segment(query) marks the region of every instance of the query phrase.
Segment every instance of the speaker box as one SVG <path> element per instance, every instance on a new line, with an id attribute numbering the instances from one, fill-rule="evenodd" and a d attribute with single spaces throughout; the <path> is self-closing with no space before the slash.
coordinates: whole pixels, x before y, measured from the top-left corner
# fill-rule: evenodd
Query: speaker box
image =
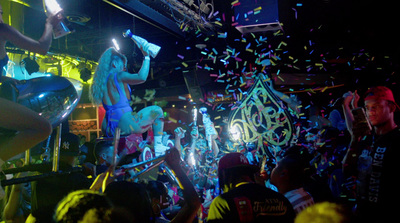
<path id="1" fill-rule="evenodd" d="M 234 6 L 235 28 L 242 33 L 250 33 L 270 31 L 274 31 L 282 29 L 279 12 L 279 7 L 282 1 L 276 0 L 263 0 L 259 1 L 249 0 L 241 0 L 239 5 Z"/>

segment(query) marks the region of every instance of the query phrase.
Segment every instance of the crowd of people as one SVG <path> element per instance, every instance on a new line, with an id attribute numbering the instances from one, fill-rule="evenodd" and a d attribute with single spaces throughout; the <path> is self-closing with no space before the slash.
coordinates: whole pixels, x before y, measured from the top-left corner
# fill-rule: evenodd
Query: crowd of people
<path id="1" fill-rule="evenodd" d="M 164 125 L 162 108 L 150 105 L 134 115 L 130 106 L 130 86 L 142 83 L 147 79 L 150 62 L 147 42 L 137 43 L 144 56 L 143 66 L 136 75 L 126 71 L 126 57 L 112 48 L 106 50 L 100 58 L 90 89 L 90 97 L 95 105 L 102 104 L 107 113 L 101 130 L 104 136 L 96 139 L 91 145 L 83 143 L 79 136 L 66 132 L 61 135 L 59 173 L 36 179 L 31 182 L 6 186 L 1 208 L 2 219 L 6 222 L 208 222 L 389 222 L 396 218 L 395 206 L 390 201 L 397 201 L 395 176 L 400 170 L 396 164 L 399 129 L 394 118 L 395 111 L 399 109 L 391 89 L 381 86 L 371 87 L 361 98 L 356 91 L 346 93 L 343 97 L 342 109 L 332 111 L 327 119 L 314 112 L 308 117 L 309 126 L 300 126 L 306 131 L 297 131 L 296 141 L 286 148 L 262 148 L 268 145 L 258 145 L 254 142 L 232 142 L 209 129 L 209 123 L 202 129 L 195 125 L 191 129 L 177 128 L 173 147 L 163 143 Z M 6 99 L 0 98 L 0 127 L 15 132 L 10 135 L 2 135 L 0 147 L 0 164 L 5 172 L 11 166 L 3 165 L 4 161 L 46 139 L 51 133 L 51 127 L 47 120 L 26 108 Z M 0 62 L 8 61 L 4 43 L 10 41 L 22 48 L 45 54 L 51 43 L 51 32 L 53 25 L 61 19 L 59 15 L 53 15 L 47 20 L 42 38 L 36 41 L 24 36 L 0 20 Z M 152 149 L 156 158 L 164 156 L 165 163 L 155 168 L 148 166 L 132 168 L 142 161 L 138 154 L 142 145 L 137 145 L 138 150 L 133 154 L 118 153 L 112 139 L 116 135 L 141 134 L 153 129 Z M 36 177 L 48 174 L 53 168 L 47 158 L 38 161 L 34 171 L 4 176 L 10 178 Z M 157 170 L 146 178 L 138 178 L 138 172 Z M 181 143 L 186 131 L 190 132 L 190 143 Z M 23 161 L 16 160 L 13 167 L 23 167 Z M 278 91 L 272 91 L 280 98 L 287 103 Z M 203 110 L 204 117 L 209 118 Z M 263 151 L 274 151 L 268 154 Z"/>
<path id="2" fill-rule="evenodd" d="M 355 92 L 345 93 L 343 103 L 343 111 L 332 110 L 331 115 L 337 112 L 344 117 L 338 122 L 345 123 L 345 128 L 339 129 L 327 118 L 326 124 L 312 126 L 298 136 L 298 140 L 289 147 L 281 150 L 267 158 L 254 143 L 222 143 L 219 137 L 212 137 L 208 143 L 202 129 L 195 125 L 190 132 L 190 143 L 182 142 L 186 132 L 181 126 L 175 130 L 174 146 L 164 152 L 166 164 L 156 168 L 156 173 L 146 179 L 131 177 L 142 170 L 122 171 L 133 162 L 140 162 L 137 155 L 121 157 L 114 153 L 114 142 L 106 137 L 100 137 L 92 143 L 82 143 L 80 137 L 71 133 L 64 133 L 61 138 L 61 148 L 60 169 L 67 174 L 37 180 L 32 182 L 5 187 L 6 193 L 2 206 L 3 220 L 17 222 L 171 222 L 354 222 L 386 222 L 394 216 L 394 207 L 388 202 L 396 196 L 392 193 L 396 184 L 390 181 L 397 171 L 395 164 L 397 136 L 399 130 L 394 121 L 394 115 L 398 107 L 389 88 L 380 86 L 371 88 L 365 93 L 364 102 L 365 113 L 357 113 L 360 96 Z M 23 177 L 51 171 L 51 163 L 43 162 L 35 173 L 20 172 L 13 177 Z M 14 162 L 17 167 L 23 167 L 23 161 Z"/>

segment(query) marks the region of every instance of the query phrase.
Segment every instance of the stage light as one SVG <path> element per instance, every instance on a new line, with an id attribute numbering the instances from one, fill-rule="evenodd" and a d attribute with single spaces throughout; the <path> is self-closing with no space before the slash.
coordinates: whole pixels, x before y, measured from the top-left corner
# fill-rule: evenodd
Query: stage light
<path id="1" fill-rule="evenodd" d="M 165 119 L 169 118 L 169 113 L 165 111 L 163 113 Z"/>
<path id="2" fill-rule="evenodd" d="M 114 43 L 114 47 L 118 52 L 120 49 L 120 48 L 116 40 L 114 39 L 112 39 L 113 45 Z"/>
<path id="3" fill-rule="evenodd" d="M 192 111 L 193 120 L 194 126 L 197 126 L 197 111 L 198 111 L 196 107 L 194 107 Z"/>
<path id="4" fill-rule="evenodd" d="M 31 58 L 28 57 L 24 59 L 21 62 L 21 64 L 25 66 L 25 68 L 29 75 L 31 75 L 31 74 L 39 71 L 39 67 L 40 67 L 36 61 L 31 59 Z"/>
<path id="5" fill-rule="evenodd" d="M 236 126 L 232 128 L 229 130 L 229 131 L 233 140 L 235 141 L 239 141 L 241 138 L 241 133 L 237 127 Z"/>
<path id="6" fill-rule="evenodd" d="M 59 5 L 56 0 L 44 0 L 45 6 L 46 6 L 48 11 L 53 15 L 55 15 L 61 11 L 62 10 L 60 6 Z"/>

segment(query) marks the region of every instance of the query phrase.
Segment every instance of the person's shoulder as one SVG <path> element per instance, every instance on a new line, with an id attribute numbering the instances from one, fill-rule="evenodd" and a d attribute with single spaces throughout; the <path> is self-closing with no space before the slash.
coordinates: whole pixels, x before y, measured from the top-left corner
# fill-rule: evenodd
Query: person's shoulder
<path id="1" fill-rule="evenodd" d="M 245 183 L 247 184 L 243 184 L 238 187 L 238 188 L 242 187 L 247 189 L 251 189 L 250 188 L 255 191 L 264 191 L 268 193 L 279 193 L 275 191 L 274 191 L 269 188 L 268 188 L 263 185 L 256 183 Z"/>
<path id="2" fill-rule="evenodd" d="M 392 142 L 393 143 L 399 144 L 400 140 L 400 128 L 398 127 L 396 127 L 396 128 L 385 134 L 382 138 L 383 139 L 385 139 L 385 141 L 389 141 L 388 140 Z"/>
<path id="3" fill-rule="evenodd" d="M 220 220 L 225 218 L 227 213 L 231 212 L 230 211 L 230 208 L 228 203 L 226 199 L 224 198 L 223 194 L 222 194 L 213 199 L 213 200 L 210 206 L 207 219 L 208 221 L 215 220 Z"/>
<path id="4" fill-rule="evenodd" d="M 1 34 L 0 36 L 0 40 L 4 40 L 4 39 L 3 35 L 7 32 L 8 32 L 8 31 L 10 28 L 10 26 L 6 24 L 2 23 L 0 23 L 0 33 Z"/>
<path id="5" fill-rule="evenodd" d="M 213 199 L 212 202 L 213 203 L 215 204 L 213 205 L 220 203 L 221 205 L 221 203 L 225 204 L 227 203 L 226 200 L 225 195 L 228 193 L 224 193 L 222 194 L 221 194 Z"/>
<path id="6" fill-rule="evenodd" d="M 290 203 L 286 197 L 282 194 L 278 192 L 264 186 L 259 184 L 250 184 L 252 188 L 247 188 L 253 191 L 252 193 L 258 194 L 261 198 L 262 197 L 269 199 L 273 199 L 277 200 L 282 201 L 285 203 Z"/>
<path id="7" fill-rule="evenodd" d="M 9 25 L 4 23 L 0 23 L 0 31 L 5 29 L 9 29 L 10 26 Z"/>
<path id="8" fill-rule="evenodd" d="M 273 197 L 278 199 L 287 200 L 287 198 L 282 194 L 278 192 L 264 186 L 260 185 L 259 186 L 261 187 L 265 194 L 266 194 L 270 197 Z"/>
<path id="9" fill-rule="evenodd" d="M 0 23 L 0 34 L 3 34 L 0 37 L 0 39 L 8 39 L 3 37 L 3 36 L 8 33 L 10 33 L 10 31 L 16 31 L 16 29 L 9 25 L 4 23 Z"/>
<path id="10" fill-rule="evenodd" d="M 397 135 L 395 136 L 400 136 L 400 127 L 397 127 L 393 130 L 393 134 Z"/>
<path id="11" fill-rule="evenodd" d="M 227 197 L 231 195 L 235 196 L 239 194 L 243 194 L 244 193 L 250 196 L 255 195 L 259 196 L 261 199 L 261 197 L 265 197 L 281 199 L 286 199 L 283 195 L 271 189 L 259 184 L 255 183 L 247 183 L 239 186 L 233 189 L 227 193 L 225 193 Z M 224 194 L 221 195 L 224 196 Z"/>

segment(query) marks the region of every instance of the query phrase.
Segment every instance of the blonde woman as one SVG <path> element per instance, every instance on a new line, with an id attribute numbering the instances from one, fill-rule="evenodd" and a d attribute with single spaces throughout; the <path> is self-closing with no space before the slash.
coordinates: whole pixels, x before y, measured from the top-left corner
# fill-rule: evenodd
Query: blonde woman
<path id="1" fill-rule="evenodd" d="M 130 85 L 137 85 L 145 82 L 149 73 L 150 61 L 148 50 L 148 43 L 143 46 L 139 46 L 142 52 L 145 57 L 141 68 L 137 74 L 132 74 L 126 71 L 126 67 L 127 61 L 126 57 L 118 52 L 113 48 L 107 49 L 102 55 L 100 59 L 94 75 L 92 85 L 90 86 L 89 95 L 93 104 L 98 105 L 102 104 L 106 111 L 106 114 L 102 124 L 102 130 L 105 135 L 109 137 L 113 136 L 117 127 L 120 127 L 122 135 L 128 135 L 134 133 L 144 133 L 151 127 L 153 127 L 156 156 L 162 155 L 168 147 L 162 146 L 163 125 L 164 127 L 163 112 L 161 108 L 157 106 L 148 106 L 134 115 L 129 103 L 130 99 Z"/>

